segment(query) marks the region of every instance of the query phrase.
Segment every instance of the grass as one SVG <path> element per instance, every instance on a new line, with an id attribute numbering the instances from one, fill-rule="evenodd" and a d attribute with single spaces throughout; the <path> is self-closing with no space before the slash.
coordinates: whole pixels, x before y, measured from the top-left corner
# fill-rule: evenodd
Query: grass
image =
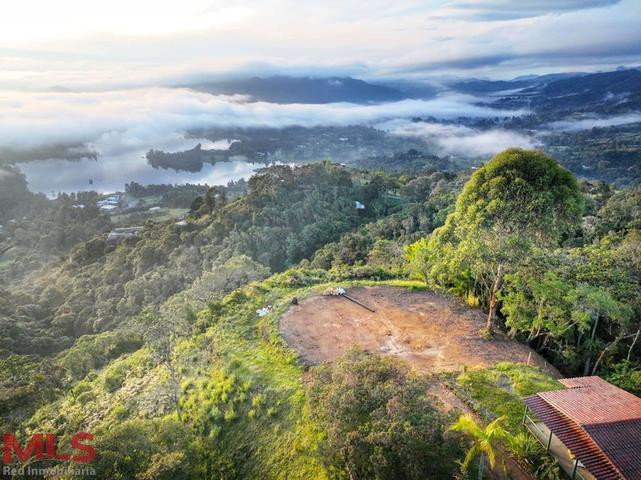
<path id="1" fill-rule="evenodd" d="M 158 205 L 162 199 L 162 195 L 158 194 L 159 195 L 150 195 L 141 197 L 137 197 L 138 201 L 140 202 L 140 206 L 146 206 L 150 207 Z"/>
<path id="2" fill-rule="evenodd" d="M 543 391 L 554 390 L 564 388 L 559 382 L 538 368 L 519 363 L 504 362 L 499 364 L 492 368 L 473 370 L 462 373 L 456 378 L 456 382 L 470 398 L 493 416 L 497 417 L 505 415 L 507 418 L 506 427 L 511 433 L 515 434 L 522 430 L 521 425 L 525 406 L 521 398 Z"/>
<path id="3" fill-rule="evenodd" d="M 422 282 L 399 279 L 385 280 L 342 278 L 336 273 L 294 269 L 238 289 L 197 314 L 193 335 L 180 339 L 176 345 L 181 382 L 180 400 L 186 424 L 203 443 L 211 456 L 242 478 L 289 479 L 327 479 L 328 475 L 318 452 L 324 435 L 311 420 L 303 383 L 305 367 L 279 334 L 280 317 L 289 308 L 294 297 L 301 299 L 339 285 L 348 288 L 383 285 L 416 290 L 427 289 Z M 64 396 L 54 403 L 43 408 L 23 425 L 29 429 L 47 428 L 62 434 L 87 428 L 99 432 L 107 431 L 127 421 L 155 422 L 154 418 L 178 418 L 166 398 L 168 375 L 164 368 L 151 362 L 148 348 L 144 348 L 122 356 L 92 371 Z M 470 397 L 497 416 L 508 415 L 508 429 L 517 432 L 524 411 L 521 396 L 560 387 L 555 380 L 535 368 L 505 363 L 489 369 L 464 372 L 455 379 Z M 259 317 L 256 310 L 270 305 L 267 316 Z"/>
<path id="4" fill-rule="evenodd" d="M 242 400 L 234 402 L 230 399 L 224 406 L 218 406 L 217 411 L 228 412 L 233 408 L 233 419 L 225 424 L 224 416 L 217 434 L 225 445 L 245 446 L 249 443 L 256 456 L 243 462 L 244 476 L 268 478 L 323 478 L 327 475 L 316 453 L 322 435 L 309 420 L 302 382 L 304 367 L 298 360 L 297 354 L 281 340 L 279 329 L 280 316 L 289 308 L 294 297 L 301 299 L 307 296 L 320 293 L 332 286 L 352 287 L 381 284 L 420 289 L 425 287 L 418 282 L 400 281 L 377 282 L 369 280 L 336 281 L 316 283 L 312 280 L 310 285 L 297 286 L 307 280 L 287 272 L 240 290 L 215 303 L 210 309 L 210 313 L 200 319 L 204 322 L 211 323 L 197 341 L 210 343 L 218 359 L 215 370 L 223 370 L 237 381 L 251 385 Z M 271 304 L 270 313 L 264 317 L 258 317 L 256 310 Z"/>

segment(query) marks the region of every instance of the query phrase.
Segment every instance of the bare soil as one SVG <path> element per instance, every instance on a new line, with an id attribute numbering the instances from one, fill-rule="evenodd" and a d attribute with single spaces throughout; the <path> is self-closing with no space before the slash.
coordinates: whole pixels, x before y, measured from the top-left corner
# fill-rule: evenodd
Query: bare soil
<path id="1" fill-rule="evenodd" d="M 464 367 L 489 367 L 503 361 L 526 362 L 544 367 L 554 375 L 559 376 L 543 359 L 527 347 L 499 333 L 491 340 L 484 339 L 480 333 L 485 326 L 485 316 L 480 310 L 467 307 L 461 300 L 442 294 L 430 292 L 411 292 L 406 289 L 386 286 L 352 288 L 346 293 L 376 311 L 371 312 L 341 296 L 314 295 L 306 298 L 290 308 L 281 320 L 280 327 L 282 335 L 286 342 L 297 351 L 304 362 L 311 365 L 334 360 L 354 345 L 369 351 L 396 356 L 405 360 L 420 373 L 427 373 L 460 370 Z"/>

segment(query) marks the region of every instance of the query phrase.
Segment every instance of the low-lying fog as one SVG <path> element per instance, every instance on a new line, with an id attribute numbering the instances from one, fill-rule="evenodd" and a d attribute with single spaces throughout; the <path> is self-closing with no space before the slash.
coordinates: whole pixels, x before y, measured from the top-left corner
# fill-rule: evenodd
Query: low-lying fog
<path id="1" fill-rule="evenodd" d="M 461 125 L 445 124 L 429 122 L 413 122 L 406 119 L 395 119 L 376 125 L 380 128 L 394 135 L 423 138 L 436 148 L 433 153 L 439 155 L 451 155 L 459 157 L 466 157 L 491 156 L 500 151 L 510 147 L 531 148 L 539 146 L 539 142 L 529 136 L 504 129 L 498 129 L 478 130 Z"/>
<path id="2" fill-rule="evenodd" d="M 263 102 L 247 102 L 243 96 L 217 96 L 188 89 L 170 88 L 147 88 L 143 89 L 84 93 L 30 93 L 20 92 L 0 93 L 0 129 L 3 133 L 0 147 L 26 148 L 54 143 L 94 143 L 112 151 L 134 147 L 159 145 L 168 136 L 174 136 L 179 132 L 199 127 L 282 127 L 296 125 L 308 127 L 365 124 L 396 118 L 406 118 L 414 116 L 431 116 L 442 119 L 455 119 L 461 116 L 482 117 L 510 116 L 522 113 L 475 105 L 473 97 L 451 94 L 427 100 L 412 99 L 373 105 L 343 103 L 323 104 L 275 104 Z"/>
<path id="3" fill-rule="evenodd" d="M 561 120 L 548 123 L 545 127 L 555 131 L 566 131 L 571 132 L 591 129 L 594 128 L 601 128 L 624 125 L 628 124 L 641 122 L 641 113 L 636 113 L 632 113 L 613 115 L 608 117 L 588 116 L 581 118 Z"/>
<path id="4" fill-rule="evenodd" d="M 263 102 L 249 102 L 243 96 L 217 96 L 182 88 L 142 88 L 142 89 L 76 93 L 66 92 L 0 92 L 0 148 L 22 151 L 57 144 L 83 145 L 97 154 L 97 160 L 68 161 L 50 159 L 19 164 L 27 178 L 31 189 L 45 193 L 93 189 L 103 191 L 122 189 L 126 182 L 159 183 L 206 182 L 210 184 L 221 183 L 250 175 L 256 166 L 239 162 L 225 162 L 206 166 L 198 173 L 154 169 L 147 164 L 144 154 L 151 149 L 173 152 L 193 148 L 200 140 L 204 148 L 227 148 L 228 144 L 210 145 L 201 140 L 185 139 L 186 132 L 197 128 L 218 127 L 252 128 L 257 127 L 372 125 L 394 135 L 421 138 L 434 148 L 433 154 L 467 157 L 489 156 L 510 146 L 533 147 L 538 145 L 537 139 L 525 134 L 503 129 L 482 130 L 445 122 L 461 117 L 476 118 L 513 117 L 527 112 L 496 109 L 480 104 L 478 98 L 449 92 L 428 100 L 406 100 L 380 104 L 362 105 L 347 103 L 319 104 L 275 104 Z M 591 128 L 586 120 L 573 123 L 555 122 L 558 129 Z M 431 118 L 429 122 L 413 123 L 411 117 Z M 628 116 L 614 121 L 623 123 L 636 119 Z"/>

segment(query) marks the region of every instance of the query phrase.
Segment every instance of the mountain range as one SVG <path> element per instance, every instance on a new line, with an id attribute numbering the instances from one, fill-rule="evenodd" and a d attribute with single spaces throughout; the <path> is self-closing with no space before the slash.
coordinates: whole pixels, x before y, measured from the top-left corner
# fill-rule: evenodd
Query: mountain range
<path id="1" fill-rule="evenodd" d="M 273 103 L 283 103 L 322 104 L 340 102 L 363 104 L 391 102 L 411 98 L 429 98 L 439 91 L 451 91 L 483 97 L 492 96 L 502 108 L 520 108 L 527 106 L 540 113 L 551 111 L 556 115 L 565 115 L 577 112 L 620 113 L 641 109 L 641 71 L 635 67 L 608 72 L 592 73 L 579 72 L 521 76 L 510 80 L 467 79 L 447 82 L 441 88 L 431 84 L 407 81 L 394 83 L 380 84 L 349 77 L 305 77 L 277 76 L 244 78 L 206 82 L 184 86 L 192 89 L 217 95 L 243 95 L 249 97 L 250 101 L 261 101 Z"/>

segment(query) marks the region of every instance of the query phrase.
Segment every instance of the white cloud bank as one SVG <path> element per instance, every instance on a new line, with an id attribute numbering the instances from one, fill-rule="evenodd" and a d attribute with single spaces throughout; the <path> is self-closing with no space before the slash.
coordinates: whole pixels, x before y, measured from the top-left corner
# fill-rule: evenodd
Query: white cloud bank
<path id="1" fill-rule="evenodd" d="M 411 122 L 405 120 L 392 120 L 379 125 L 379 127 L 395 135 L 422 138 L 435 147 L 437 154 L 469 157 L 490 156 L 511 147 L 532 148 L 540 146 L 538 142 L 534 139 L 516 132 L 500 129 L 478 130 L 463 126 L 437 123 Z"/>
<path id="2" fill-rule="evenodd" d="M 457 95 L 445 96 L 427 100 L 410 100 L 372 105 L 341 103 L 319 105 L 301 104 L 274 104 L 262 102 L 247 102 L 240 96 L 215 96 L 186 89 L 148 88 L 143 89 L 85 93 L 28 93 L 22 92 L 0 93 L 0 146 L 21 150 L 61 143 L 69 144 L 82 143 L 90 145 L 100 154 L 117 154 L 149 148 L 161 148 L 183 137 L 184 131 L 204 127 L 237 127 L 334 126 L 378 123 L 391 119 L 430 116 L 441 119 L 453 119 L 461 116 L 480 117 L 511 116 L 522 112 L 498 110 L 472 104 L 472 97 Z"/>

